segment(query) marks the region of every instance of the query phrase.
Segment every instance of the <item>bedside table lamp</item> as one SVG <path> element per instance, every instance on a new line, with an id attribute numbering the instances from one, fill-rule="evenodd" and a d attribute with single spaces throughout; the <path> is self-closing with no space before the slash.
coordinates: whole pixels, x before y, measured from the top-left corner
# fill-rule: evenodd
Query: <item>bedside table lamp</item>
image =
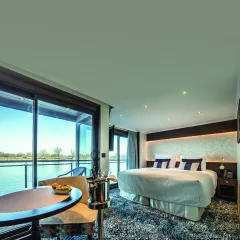
<path id="1" fill-rule="evenodd" d="M 225 170 L 225 166 L 223 165 L 224 159 L 222 156 L 222 162 L 220 166 L 219 166 L 221 177 L 225 176 L 224 175 Z"/>

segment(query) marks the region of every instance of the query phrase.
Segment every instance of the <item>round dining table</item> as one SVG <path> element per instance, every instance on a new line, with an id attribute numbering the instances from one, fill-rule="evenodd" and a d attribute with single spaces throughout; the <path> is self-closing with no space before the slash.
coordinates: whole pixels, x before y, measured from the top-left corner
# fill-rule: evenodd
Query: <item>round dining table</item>
<path id="1" fill-rule="evenodd" d="M 34 240 L 40 239 L 40 235 L 39 231 L 40 227 L 39 220 L 45 218 L 49 217 L 62 212 L 74 206 L 80 201 L 82 196 L 82 192 L 78 189 L 72 187 L 72 191 L 66 195 L 58 195 L 53 193 L 51 187 L 41 187 L 12 193 L 0 197 L 0 227 L 26 223 L 32 222 L 32 225 L 29 231 L 29 235 L 31 235 Z"/>

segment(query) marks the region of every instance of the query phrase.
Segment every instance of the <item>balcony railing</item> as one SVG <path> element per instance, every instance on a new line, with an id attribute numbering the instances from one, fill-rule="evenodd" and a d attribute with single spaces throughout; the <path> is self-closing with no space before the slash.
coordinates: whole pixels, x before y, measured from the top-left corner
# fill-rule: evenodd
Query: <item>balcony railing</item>
<path id="1" fill-rule="evenodd" d="M 32 187 L 32 168 L 33 160 L 0 160 L 0 195 L 6 194 L 12 192 Z M 90 177 L 90 173 L 92 164 L 92 160 L 38 160 L 38 164 L 37 169 L 38 173 L 38 177 L 37 181 L 43 180 L 45 179 L 57 177 L 58 175 L 66 173 L 76 167 L 81 166 L 86 167 L 86 175 Z"/>
<path id="2" fill-rule="evenodd" d="M 9 193 L 29 188 L 32 188 L 32 166 L 33 160 L 0 160 L 0 196 Z M 38 177 L 37 181 L 56 177 L 59 175 L 66 173 L 71 170 L 78 166 L 82 167 L 86 167 L 86 175 L 91 176 L 92 160 L 38 160 L 38 164 L 37 169 L 38 173 Z M 109 160 L 109 168 L 113 175 L 117 175 L 117 168 L 118 164 L 116 160 Z M 125 161 L 121 160 L 120 163 L 120 171 L 125 169 Z"/>

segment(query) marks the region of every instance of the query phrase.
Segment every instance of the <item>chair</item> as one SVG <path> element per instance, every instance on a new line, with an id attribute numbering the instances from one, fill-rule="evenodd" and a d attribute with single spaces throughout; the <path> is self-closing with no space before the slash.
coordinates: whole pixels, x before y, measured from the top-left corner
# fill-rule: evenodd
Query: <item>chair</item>
<path id="1" fill-rule="evenodd" d="M 83 173 L 85 177 L 86 175 L 86 167 L 78 167 L 64 174 L 58 176 L 58 178 L 64 176 L 65 176 L 71 173 L 71 176 L 83 176 Z"/>
<path id="2" fill-rule="evenodd" d="M 56 237 L 59 239 L 66 236 L 88 235 L 88 239 L 91 240 L 94 231 L 96 216 L 97 218 L 97 211 L 89 209 L 87 205 L 87 202 L 89 198 L 89 194 L 86 180 L 86 176 L 73 176 L 71 177 L 67 177 L 50 179 L 43 181 L 41 181 L 37 184 L 40 186 L 47 186 L 52 184 L 56 182 L 62 185 L 69 185 L 77 188 L 82 191 L 82 198 L 80 202 L 68 210 L 57 215 L 40 220 L 40 227 L 41 225 L 40 232 L 41 238 L 52 238 Z"/>

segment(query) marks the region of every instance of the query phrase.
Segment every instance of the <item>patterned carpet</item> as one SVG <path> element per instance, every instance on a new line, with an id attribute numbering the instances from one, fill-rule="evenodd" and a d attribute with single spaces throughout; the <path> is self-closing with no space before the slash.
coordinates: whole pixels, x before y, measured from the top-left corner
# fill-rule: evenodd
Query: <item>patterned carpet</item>
<path id="1" fill-rule="evenodd" d="M 217 199 L 213 199 L 212 203 L 206 210 L 202 218 L 199 222 L 194 222 L 179 218 L 163 212 L 131 202 L 119 196 L 119 190 L 117 189 L 111 191 L 111 195 L 113 202 L 113 206 L 105 212 L 105 219 L 104 223 L 105 231 L 105 240 L 118 240 L 122 239 L 135 240 L 206 240 L 214 239 L 225 240 L 240 240 L 240 225 L 238 224 L 237 213 L 237 205 L 234 203 Z M 78 237 L 66 238 L 73 240 L 84 240 L 88 238 L 84 237 Z M 96 234 L 93 239 L 97 239 Z"/>

